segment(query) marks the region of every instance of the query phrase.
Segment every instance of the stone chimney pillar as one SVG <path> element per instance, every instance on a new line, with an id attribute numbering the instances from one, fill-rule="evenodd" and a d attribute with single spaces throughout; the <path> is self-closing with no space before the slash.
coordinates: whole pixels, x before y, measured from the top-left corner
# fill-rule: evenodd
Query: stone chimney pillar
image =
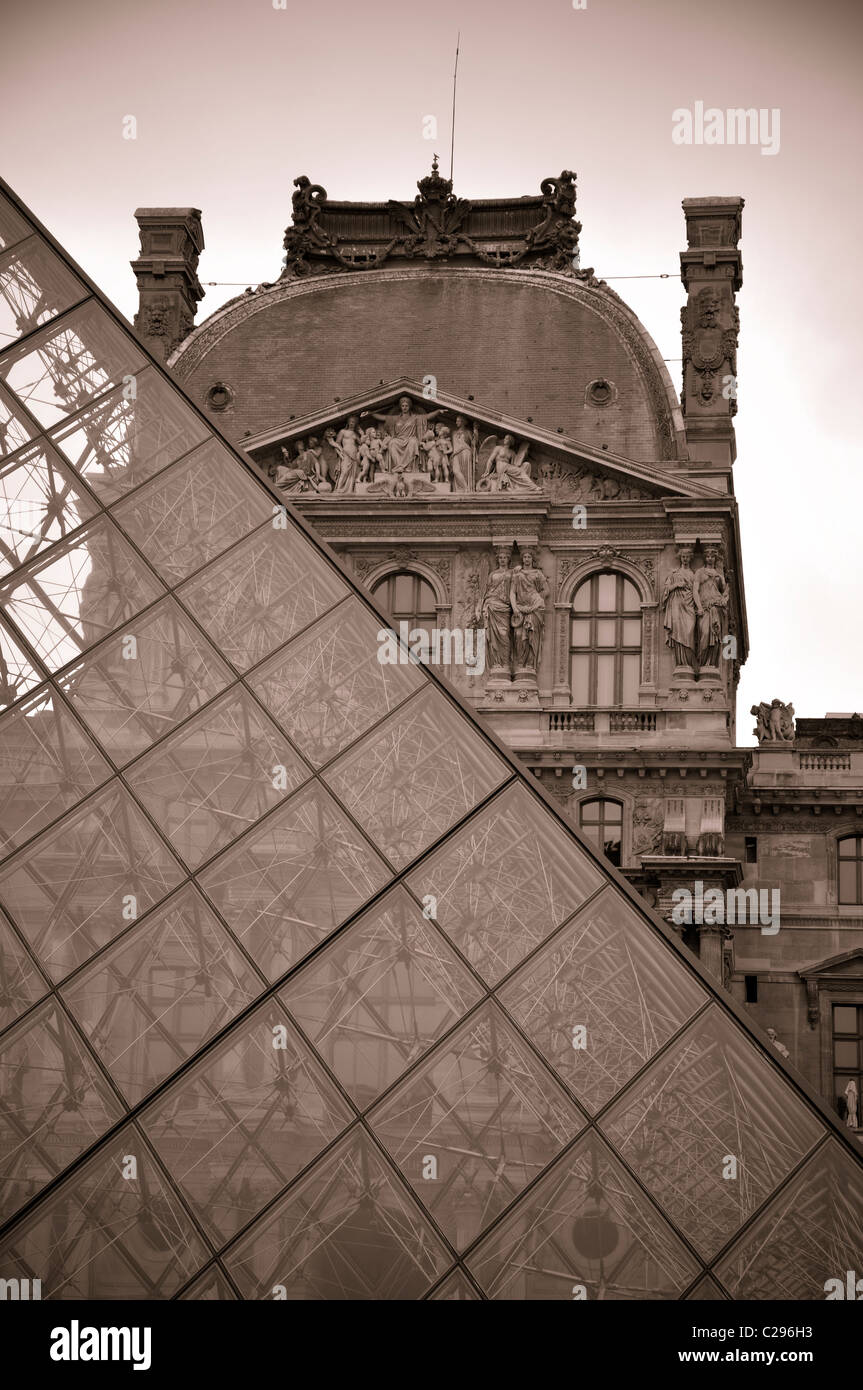
<path id="1" fill-rule="evenodd" d="M 739 197 L 685 198 L 682 204 L 686 221 L 687 249 L 680 254 L 682 281 L 688 293 L 687 304 L 681 309 L 683 372 L 682 403 L 691 457 L 725 466 L 733 463 L 736 453 L 733 419 L 737 406 L 737 376 L 736 355 L 739 321 L 735 298 L 742 285 L 742 257 L 739 248 L 743 199 Z"/>
<path id="2" fill-rule="evenodd" d="M 140 234 L 140 256 L 130 264 L 135 273 L 139 290 L 139 308 L 134 320 L 134 326 L 150 350 L 164 362 L 193 328 L 197 304 L 205 294 L 197 276 L 197 265 L 204 243 L 200 210 L 193 208 L 138 208 L 135 212 Z"/>

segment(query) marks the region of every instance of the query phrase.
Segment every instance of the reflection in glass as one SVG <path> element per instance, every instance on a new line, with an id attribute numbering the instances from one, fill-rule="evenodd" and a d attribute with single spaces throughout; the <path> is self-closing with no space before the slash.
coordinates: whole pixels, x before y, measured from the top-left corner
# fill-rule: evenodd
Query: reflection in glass
<path id="1" fill-rule="evenodd" d="M 371 1126 L 448 1239 L 459 1251 L 471 1243 L 529 1182 L 533 1181 L 586 1123 L 574 1105 L 528 1049 L 499 1010 L 489 1003 L 469 1019 L 387 1098 L 370 1116 Z"/>
<path id="2" fill-rule="evenodd" d="M 121 625 L 131 622 L 139 612 L 164 592 L 161 585 L 111 523 L 103 518 L 77 534 L 74 539 L 57 546 L 0 586 L 0 602 L 47 666 L 54 672 Z"/>
<path id="3" fill-rule="evenodd" d="M 0 1221 L 7 1219 L 123 1115 L 121 1107 L 71 1023 L 55 1003 L 49 1000 L 0 1040 L 0 1074 L 4 1078 L 0 1093 Z"/>
<path id="4" fill-rule="evenodd" d="M 297 793 L 200 875 L 200 883 L 242 944 L 271 981 L 279 978 L 387 882 L 389 872 L 350 820 L 317 782 Z"/>
<path id="5" fill-rule="evenodd" d="M 699 1270 L 698 1264 L 605 1145 L 591 1131 L 564 1155 L 466 1261 L 470 1270 L 489 1298 L 515 1301 L 560 1299 L 615 1300 L 678 1299 Z"/>
<path id="6" fill-rule="evenodd" d="M 225 1040 L 175 1086 L 168 1090 L 142 1118 L 143 1127 L 198 1219 L 219 1246 L 248 1222 L 350 1122 L 352 1113 L 277 1003 L 271 1000 L 231 1032 Z"/>
<path id="7" fill-rule="evenodd" d="M 507 788 L 418 867 L 407 880 L 419 900 L 434 897 L 436 921 L 485 979 L 495 983 L 567 918 L 603 881 L 600 873 L 574 844 L 571 836 L 523 787 Z"/>
<path id="8" fill-rule="evenodd" d="M 424 682 L 415 665 L 382 664 L 378 659 L 381 646 L 377 637 L 381 624 L 353 597 L 296 639 L 257 670 L 250 681 L 262 701 L 316 766 L 326 762 L 385 715 Z"/>
<path id="9" fill-rule="evenodd" d="M 452 1262 L 432 1228 L 358 1126 L 233 1247 L 223 1260 L 245 1299 L 329 1300 L 410 1300 L 419 1298 Z"/>
<path id="10" fill-rule="evenodd" d="M 42 976 L 4 915 L 0 912 L 0 1030 L 4 1029 L 47 992 L 47 986 Z"/>
<path id="11" fill-rule="evenodd" d="M 0 573 L 5 575 L 78 527 L 95 514 L 98 509 L 56 454 L 43 444 L 26 451 L 0 473 Z"/>
<path id="12" fill-rule="evenodd" d="M 601 1124 L 613 1144 L 700 1253 L 709 1258 L 720 1249 L 819 1138 L 820 1127 L 810 1112 L 789 1093 L 777 1108 L 775 1072 L 732 1023 L 714 1008 L 696 1021 L 623 1097 Z"/>
<path id="13" fill-rule="evenodd" d="M 128 1101 L 136 1102 L 179 1065 L 262 991 L 262 984 L 217 919 L 191 887 L 187 888 L 133 930 L 64 988 L 62 996 Z"/>
<path id="14" fill-rule="evenodd" d="M 13 858 L 0 870 L 0 899 L 51 978 L 57 981 L 120 933 L 177 885 L 183 875 L 174 858 L 124 790 L 115 781 Z"/>
<path id="15" fill-rule="evenodd" d="M 295 752 L 244 690 L 234 689 L 212 705 L 136 764 L 127 774 L 130 785 L 186 863 L 194 867 L 217 852 L 279 802 L 309 774 Z"/>
<path id="16" fill-rule="evenodd" d="M 664 1044 L 707 999 L 704 991 L 631 907 L 618 895 L 608 890 L 586 908 L 519 971 L 501 990 L 500 1000 L 578 1098 L 591 1111 L 597 1111 Z"/>
<path id="17" fill-rule="evenodd" d="M 447 943 L 400 889 L 365 914 L 287 985 L 280 997 L 361 1109 L 371 1102 L 479 999 L 481 990 Z"/>
<path id="18" fill-rule="evenodd" d="M 423 690 L 326 771 L 324 777 L 370 837 L 396 866 L 401 868 L 482 800 L 508 773 L 494 752 L 437 691 Z"/>
<path id="19" fill-rule="evenodd" d="M 39 236 L 35 235 L 18 243 L 14 249 L 0 254 L 0 347 L 4 347 L 49 321 L 65 309 L 85 298 L 89 292 Z"/>
<path id="20" fill-rule="evenodd" d="M 231 682 L 232 674 L 194 624 L 172 599 L 167 599 L 132 621 L 128 630 L 115 635 L 58 678 L 76 710 L 118 766 L 125 764 L 167 733 Z"/>

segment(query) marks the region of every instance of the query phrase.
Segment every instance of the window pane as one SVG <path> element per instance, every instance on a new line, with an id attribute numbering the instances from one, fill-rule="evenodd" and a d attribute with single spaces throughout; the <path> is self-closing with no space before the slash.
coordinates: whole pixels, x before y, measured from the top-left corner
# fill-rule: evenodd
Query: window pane
<path id="1" fill-rule="evenodd" d="M 125 631 L 110 638 L 59 679 L 76 709 L 102 745 L 120 767 L 138 755 L 228 684 L 233 675 L 190 619 L 170 598 L 129 622 Z"/>
<path id="2" fill-rule="evenodd" d="M 624 646 L 640 646 L 641 642 L 641 619 L 624 619 L 622 625 L 622 640 Z"/>
<path id="3" fill-rule="evenodd" d="M 140 349 L 99 305 L 90 301 L 18 348 L 11 348 L 0 356 L 0 377 L 22 400 L 41 424 L 48 426 L 86 405 L 90 399 L 132 375 L 145 364 Z"/>
<path id="4" fill-rule="evenodd" d="M 44 662 L 54 671 L 131 619 L 165 590 L 112 524 L 103 519 L 86 528 L 74 540 L 65 542 L 0 586 L 0 600 Z"/>
<path id="5" fill-rule="evenodd" d="M 133 390 L 128 384 L 103 397 L 89 409 L 54 434 L 54 441 L 106 506 L 188 451 L 207 436 L 207 427 L 152 368 L 145 368 L 134 375 Z"/>
<path id="6" fill-rule="evenodd" d="M 357 1127 L 253 1227 L 225 1256 L 225 1263 L 245 1300 L 272 1300 L 274 1284 L 282 1285 L 291 1300 L 360 1301 L 415 1300 L 440 1278 L 453 1261 L 451 1255 L 367 1136 Z"/>
<path id="7" fill-rule="evenodd" d="M 705 1002 L 705 993 L 670 950 L 662 945 L 623 898 L 608 890 L 583 910 L 509 981 L 500 992 L 501 1001 L 581 1103 L 593 1112 L 602 1107 Z M 573 1026 L 585 1026 L 587 1046 L 581 1050 L 573 1047 Z"/>
<path id="8" fill-rule="evenodd" d="M 0 845 L 3 853 L 8 853 L 74 805 L 111 776 L 111 768 L 52 690 L 47 689 L 25 701 L 0 724 Z"/>
<path id="9" fill-rule="evenodd" d="M 852 1006 L 833 1006 L 834 1033 L 856 1033 L 860 1032 L 858 1009 Z"/>
<path id="10" fill-rule="evenodd" d="M 271 1000 L 231 1032 L 226 1039 L 185 1077 L 166 1092 L 142 1118 L 143 1127 L 204 1228 L 218 1246 L 233 1236 L 349 1123 L 353 1113 L 276 1002 Z"/>
<path id="11" fill-rule="evenodd" d="M 598 594 L 597 609 L 601 612 L 614 612 L 617 608 L 617 577 L 612 574 L 600 574 L 597 578 L 597 588 Z"/>
<path id="12" fill-rule="evenodd" d="M 47 1002 L 3 1038 L 0 1048 L 0 1073 L 5 1079 L 0 1106 L 0 1219 L 6 1220 L 123 1115 L 122 1107 L 71 1023 L 54 1001 Z"/>
<path id="13" fill-rule="evenodd" d="M 425 690 L 411 700 L 328 769 L 323 776 L 377 846 L 399 867 L 404 866 L 494 789 L 507 774 L 496 754 L 437 691 Z"/>
<path id="14" fill-rule="evenodd" d="M 603 817 L 603 802 L 596 799 L 592 799 L 588 801 L 582 802 L 579 809 L 580 821 L 582 825 L 599 822 Z"/>
<path id="15" fill-rule="evenodd" d="M 487 1004 L 455 1033 L 369 1117 L 369 1123 L 419 1197 L 453 1245 L 460 1250 L 468 1246 L 585 1124 L 582 1114 L 524 1044 L 499 1009 Z M 429 1180 L 429 1159 L 434 1159 L 437 1174 Z"/>
<path id="16" fill-rule="evenodd" d="M 624 578 L 622 581 L 623 601 L 623 609 L 629 612 L 640 609 L 640 596 L 636 588 L 629 580 Z"/>
<path id="17" fill-rule="evenodd" d="M 492 983 L 506 973 L 567 918 L 603 880 L 585 855 L 579 854 L 566 832 L 523 788 L 508 788 L 409 876 L 408 885 L 421 901 L 432 896 L 435 904 L 435 921 L 485 979 Z"/>
<path id="18" fill-rule="evenodd" d="M 247 951 L 270 980 L 276 980 L 320 942 L 387 882 L 390 872 L 341 809 L 317 782 L 297 793 L 234 848 L 228 851 L 200 876 L 201 885 Z"/>
<path id="19" fill-rule="evenodd" d="M 604 814 L 604 819 L 607 825 L 610 823 L 618 823 L 622 822 L 622 805 L 618 802 L 606 800 L 602 803 Z"/>
<path id="20" fill-rule="evenodd" d="M 414 601 L 415 583 L 413 575 L 400 574 L 395 577 L 392 589 L 392 596 L 391 605 L 394 611 L 400 613 L 410 613 L 414 611 Z"/>
<path id="21" fill-rule="evenodd" d="M 574 1283 L 584 1287 L 588 1300 L 678 1299 L 700 1270 L 697 1262 L 607 1147 L 592 1131 L 558 1162 L 467 1259 L 468 1268 L 490 1299 L 517 1301 L 554 1299 L 572 1301 Z"/>
<path id="22" fill-rule="evenodd" d="M 859 1064 L 859 1044 L 855 1041 L 834 1041 L 834 1064 L 837 1068 L 856 1069 Z"/>
<path id="23" fill-rule="evenodd" d="M 424 682 L 418 668 L 406 660 L 405 664 L 382 663 L 378 658 L 381 647 L 378 637 L 381 622 L 353 597 L 302 634 L 257 671 L 251 679 L 253 688 L 293 740 L 319 766 L 376 723 Z"/>
<path id="24" fill-rule="evenodd" d="M 572 659 L 572 700 L 575 705 L 584 706 L 591 704 L 589 684 L 590 663 L 588 655 L 575 654 Z"/>
<path id="25" fill-rule="evenodd" d="M 574 619 L 572 623 L 572 646 L 579 646 L 589 645 L 590 641 L 590 621 L 586 619 Z"/>
<path id="26" fill-rule="evenodd" d="M 596 656 L 597 684 L 597 694 L 595 703 L 599 705 L 611 705 L 615 703 L 615 695 L 614 678 L 616 657 L 610 653 Z"/>
<path id="27" fill-rule="evenodd" d="M 839 841 L 839 857 L 859 857 L 861 854 L 861 846 L 863 842 L 859 837 L 850 836 Z"/>
<path id="28" fill-rule="evenodd" d="M 630 654 L 625 654 L 621 657 L 622 669 L 622 704 L 633 704 L 637 702 L 639 689 L 641 660 L 640 655 Z"/>
<path id="29" fill-rule="evenodd" d="M 858 894 L 858 884 L 859 866 L 856 861 L 839 862 L 839 903 L 855 903 L 859 901 Z"/>
<path id="30" fill-rule="evenodd" d="M 346 595 L 346 584 L 291 524 L 286 532 L 267 526 L 250 536 L 180 589 L 178 596 L 199 621 L 218 648 L 238 669 L 245 670 L 262 659 Z"/>
<path id="31" fill-rule="evenodd" d="M 366 1107 L 478 1001 L 482 991 L 450 946 L 400 888 L 355 923 L 290 982 L 281 994 L 284 1004 L 360 1108 Z"/>
<path id="32" fill-rule="evenodd" d="M 86 495 L 70 471 L 53 451 L 41 445 L 17 458 L 0 476 L 0 574 L 4 574 L 25 563 L 54 542 L 61 539 L 93 516 L 97 510 L 95 503 Z"/>
<path id="33" fill-rule="evenodd" d="M 63 998 L 127 1100 L 134 1104 L 263 991 L 263 983 L 200 896 L 188 885 L 172 900 L 145 920 L 63 989 Z"/>
<path id="34" fill-rule="evenodd" d="M 591 606 L 591 592 L 592 582 L 589 578 L 581 584 L 574 595 L 573 604 L 573 609 L 577 612 L 586 612 L 590 610 Z"/>
<path id="35" fill-rule="evenodd" d="M 795 1167 L 823 1132 L 812 1112 L 788 1091 L 781 1107 L 776 1107 L 776 1073 L 763 1056 L 715 1006 L 693 1024 L 626 1094 L 600 1123 L 611 1141 L 702 1256 L 711 1258 L 769 1195 L 781 1177 Z M 734 1182 L 723 1178 L 723 1154 L 734 1154 L 747 1180 Z M 694 1141 L 695 1126 L 714 1137 L 709 1145 Z"/>
<path id="36" fill-rule="evenodd" d="M 245 691 L 235 690 L 224 696 L 137 763 L 127 774 L 130 785 L 186 863 L 194 868 L 230 842 L 281 801 L 310 774 L 295 752 Z"/>
<path id="37" fill-rule="evenodd" d="M 7 1237 L 4 1247 L 4 1274 L 28 1277 L 36 1270 L 42 1281 L 43 1297 L 61 1300 L 104 1300 L 169 1299 L 209 1259 L 209 1254 L 174 1190 L 167 1182 L 136 1127 L 123 1128 L 84 1167 L 69 1178 Z M 123 1177 L 129 1155 L 137 1159 L 137 1179 Z"/>
<path id="38" fill-rule="evenodd" d="M 75 303 L 87 297 L 89 292 L 39 236 L 34 235 L 0 256 L 0 348 L 29 333 Z"/>
<path id="39" fill-rule="evenodd" d="M 60 979 L 126 928 L 178 884 L 182 876 L 179 866 L 124 790 L 115 782 L 11 859 L 0 873 L 0 899 L 52 979 Z"/>
<path id="40" fill-rule="evenodd" d="M 599 619 L 596 623 L 596 645 L 606 647 L 615 646 L 617 639 L 617 622 L 613 619 Z"/>
<path id="41" fill-rule="evenodd" d="M 114 508 L 113 514 L 168 584 L 178 583 L 273 515 L 272 504 L 255 482 L 240 471 L 224 446 L 211 439 L 186 458 Z M 291 533 L 286 529 L 275 532 L 284 545 L 291 545 Z"/>

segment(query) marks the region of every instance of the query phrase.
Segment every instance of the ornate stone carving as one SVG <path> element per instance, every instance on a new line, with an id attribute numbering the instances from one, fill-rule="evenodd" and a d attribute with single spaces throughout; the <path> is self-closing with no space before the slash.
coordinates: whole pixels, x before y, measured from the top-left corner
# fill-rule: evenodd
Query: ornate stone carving
<path id="1" fill-rule="evenodd" d="M 694 590 L 695 577 L 690 565 L 692 550 L 688 547 L 680 547 L 678 551 L 679 563 L 666 580 L 662 596 L 663 618 L 667 644 L 675 656 L 676 673 L 685 676 L 694 676 L 696 656 L 696 629 L 700 606 Z"/>
<path id="2" fill-rule="evenodd" d="M 774 698 L 770 703 L 762 702 L 751 707 L 750 713 L 756 717 L 756 727 L 753 731 L 757 736 L 759 745 L 793 742 L 795 737 L 794 722 L 794 708 L 792 704 L 785 704 Z"/>
<path id="3" fill-rule="evenodd" d="M 632 856 L 657 852 L 661 846 L 664 820 L 664 808 L 662 798 L 640 794 L 635 800 L 632 816 Z"/>
<path id="4" fill-rule="evenodd" d="M 513 651 L 516 667 L 516 676 L 520 671 L 535 674 L 539 667 L 545 620 L 545 608 L 549 593 L 548 584 L 543 571 L 533 564 L 533 551 L 526 547 L 522 552 L 521 564 L 513 568 L 511 593 L 513 640 Z"/>
<path id="5" fill-rule="evenodd" d="M 703 286 L 681 311 L 684 384 L 688 368 L 692 369 L 691 395 L 703 405 L 711 405 L 722 386 L 715 379 L 721 368 L 727 365 L 729 375 L 736 376 L 736 355 L 739 327 L 739 314 L 728 291 L 729 305 L 723 310 L 723 287 L 711 284 Z M 736 393 L 729 398 L 729 414 L 736 414 Z M 682 402 L 685 406 L 687 393 L 685 388 Z"/>
<path id="6" fill-rule="evenodd" d="M 479 607 L 486 638 L 486 660 L 490 676 L 503 675 L 510 676 L 512 659 L 512 626 L 511 587 L 513 574 L 510 564 L 510 548 L 501 546 L 496 549 L 496 566 L 485 578 Z"/>
<path id="7" fill-rule="evenodd" d="M 485 468 L 477 480 L 477 490 L 493 492 L 540 492 L 540 487 L 531 479 L 531 464 L 527 457 L 530 442 L 524 441 L 515 449 L 516 440 L 512 434 L 505 434 L 501 442 L 495 435 L 487 436 L 479 450 L 478 465 Z"/>
<path id="8" fill-rule="evenodd" d="M 699 610 L 697 621 L 697 658 L 699 668 L 718 669 L 721 644 L 727 624 L 726 614 L 730 595 L 723 571 L 716 565 L 720 554 L 716 547 L 709 546 L 705 550 L 705 563 L 695 574 L 693 593 Z"/>

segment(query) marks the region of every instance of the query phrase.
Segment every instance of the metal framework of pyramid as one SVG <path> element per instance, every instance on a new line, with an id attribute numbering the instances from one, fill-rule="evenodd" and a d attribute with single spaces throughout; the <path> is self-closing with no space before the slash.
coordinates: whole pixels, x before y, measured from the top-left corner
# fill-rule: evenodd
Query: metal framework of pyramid
<path id="1" fill-rule="evenodd" d="M 0 432 L 2 447 L 0 806 L 0 1276 L 40 1278 L 43 1299 L 549 1299 L 824 1298 L 824 1283 L 860 1266 L 863 1243 L 863 1162 L 831 1115 L 770 1053 L 743 1016 L 431 670 L 378 661 L 383 616 L 328 551 L 174 384 L 104 298 L 6 188 L 0 203 Z"/>

